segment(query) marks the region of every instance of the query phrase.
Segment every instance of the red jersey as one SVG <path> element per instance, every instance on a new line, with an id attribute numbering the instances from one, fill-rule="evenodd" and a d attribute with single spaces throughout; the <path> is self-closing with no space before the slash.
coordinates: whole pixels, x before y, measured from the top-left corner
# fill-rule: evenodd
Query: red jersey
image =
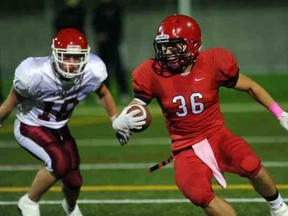
<path id="1" fill-rule="evenodd" d="M 163 115 L 166 119 L 166 125 L 173 143 L 173 150 L 185 147 L 187 145 L 208 138 L 214 133 L 224 126 L 224 120 L 220 109 L 219 100 L 219 86 L 233 87 L 236 85 L 239 75 L 239 71 L 236 59 L 231 52 L 221 48 L 213 48 L 202 52 L 198 55 L 193 67 L 189 73 L 178 74 L 168 77 L 164 77 L 155 72 L 152 66 L 154 59 L 149 59 L 142 64 L 133 71 L 133 89 L 136 98 L 148 103 L 155 97 L 161 107 Z"/>

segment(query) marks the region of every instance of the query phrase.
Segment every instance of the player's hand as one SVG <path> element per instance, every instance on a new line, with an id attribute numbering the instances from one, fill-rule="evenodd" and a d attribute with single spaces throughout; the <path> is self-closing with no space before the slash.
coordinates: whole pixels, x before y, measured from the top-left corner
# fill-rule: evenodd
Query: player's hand
<path id="1" fill-rule="evenodd" d="M 143 125 L 145 125 L 145 115 L 135 117 L 137 116 L 134 116 L 138 114 L 142 111 L 140 110 L 134 110 L 128 113 L 127 114 L 127 110 L 131 107 L 127 106 L 128 107 L 125 107 L 118 117 L 114 119 L 112 125 L 115 131 L 125 131 L 131 129 L 138 129 L 142 128 Z"/>
<path id="2" fill-rule="evenodd" d="M 287 112 L 283 112 L 279 118 L 278 118 L 280 122 L 280 125 L 285 129 L 288 131 L 288 113 Z"/>
<path id="3" fill-rule="evenodd" d="M 130 139 L 130 138 L 132 134 L 129 130 L 123 131 L 119 131 L 121 130 L 115 132 L 117 133 L 115 134 L 117 138 L 119 143 L 122 145 L 123 145 L 127 144 Z"/>

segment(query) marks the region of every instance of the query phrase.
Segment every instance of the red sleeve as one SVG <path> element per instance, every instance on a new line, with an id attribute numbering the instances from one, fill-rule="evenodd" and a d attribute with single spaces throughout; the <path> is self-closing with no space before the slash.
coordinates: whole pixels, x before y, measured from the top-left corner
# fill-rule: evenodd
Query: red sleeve
<path id="1" fill-rule="evenodd" d="M 133 90 L 134 94 L 134 98 L 138 99 L 145 102 L 147 104 L 149 104 L 154 97 L 154 95 L 152 89 L 152 81 L 151 76 L 153 72 L 151 61 L 152 60 L 147 60 L 147 61 L 138 66 L 132 73 Z"/>
<path id="2" fill-rule="evenodd" d="M 215 48 L 213 54 L 214 64 L 217 69 L 217 73 L 216 78 L 220 86 L 223 86 L 231 88 L 235 86 L 238 80 L 239 74 L 239 70 L 236 58 L 235 58 L 231 52 L 225 49 L 221 48 Z"/>

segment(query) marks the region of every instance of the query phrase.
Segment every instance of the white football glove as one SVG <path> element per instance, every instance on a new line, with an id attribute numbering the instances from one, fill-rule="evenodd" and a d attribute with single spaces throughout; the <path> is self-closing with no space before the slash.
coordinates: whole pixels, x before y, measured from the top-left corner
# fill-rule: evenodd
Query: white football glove
<path id="1" fill-rule="evenodd" d="M 143 125 L 145 125 L 145 120 L 146 116 L 144 115 L 135 117 L 135 115 L 139 114 L 141 111 L 142 110 L 134 110 L 128 113 L 127 114 L 127 110 L 131 107 L 129 106 L 128 106 L 123 109 L 123 110 L 120 114 L 120 115 L 116 117 L 113 121 L 112 125 L 115 131 L 125 131 L 131 129 L 138 129 L 142 128 Z"/>
<path id="2" fill-rule="evenodd" d="M 288 131 L 288 113 L 286 112 L 282 112 L 281 116 L 278 118 L 281 126 Z"/>

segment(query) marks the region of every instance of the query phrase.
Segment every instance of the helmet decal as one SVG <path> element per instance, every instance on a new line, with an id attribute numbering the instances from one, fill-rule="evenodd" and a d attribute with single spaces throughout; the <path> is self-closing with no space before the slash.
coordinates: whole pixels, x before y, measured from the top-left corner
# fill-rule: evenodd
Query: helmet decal
<path id="1" fill-rule="evenodd" d="M 155 39 L 157 41 L 164 41 L 169 39 L 169 35 L 167 34 L 160 34 L 162 35 L 157 35 Z"/>

